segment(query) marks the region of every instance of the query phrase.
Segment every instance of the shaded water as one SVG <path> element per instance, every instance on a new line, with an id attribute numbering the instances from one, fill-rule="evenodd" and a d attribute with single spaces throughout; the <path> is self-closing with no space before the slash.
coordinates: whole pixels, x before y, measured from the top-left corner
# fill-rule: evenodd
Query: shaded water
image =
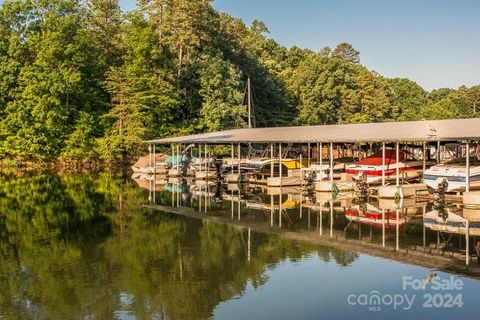
<path id="1" fill-rule="evenodd" d="M 474 316 L 476 296 L 480 288 L 475 257 L 467 269 L 464 259 L 465 239 L 460 235 L 441 233 L 425 228 L 422 217 L 423 206 L 413 206 L 387 211 L 388 223 L 382 226 L 347 217 L 346 210 L 357 208 L 351 202 L 311 200 L 306 198 L 294 189 L 279 192 L 257 189 L 225 190 L 188 185 L 157 186 L 155 192 L 141 187 L 130 179 L 108 174 L 94 175 L 60 175 L 42 174 L 30 177 L 0 177 L 0 319 L 207 319 L 292 319 L 345 318 L 354 316 L 362 318 L 396 318 L 428 316 L 441 319 L 459 315 Z M 402 289 L 404 277 L 425 281 L 434 265 L 442 269 L 436 271 L 437 279 L 461 279 L 461 289 L 435 290 L 430 283 L 424 290 Z M 416 296 L 410 309 L 404 310 L 405 304 L 363 304 L 358 298 L 377 290 L 380 297 L 400 295 Z M 425 301 L 424 294 L 440 294 L 443 299 L 460 294 L 462 304 L 422 306 Z"/>

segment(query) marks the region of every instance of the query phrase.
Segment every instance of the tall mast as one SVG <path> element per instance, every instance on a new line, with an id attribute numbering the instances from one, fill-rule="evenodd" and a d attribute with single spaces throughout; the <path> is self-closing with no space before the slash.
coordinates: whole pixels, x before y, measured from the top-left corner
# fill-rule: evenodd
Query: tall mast
<path id="1" fill-rule="evenodd" d="M 250 77 L 248 77 L 247 82 L 247 95 L 248 113 L 248 128 L 252 128 L 252 109 L 251 90 L 251 81 Z"/>

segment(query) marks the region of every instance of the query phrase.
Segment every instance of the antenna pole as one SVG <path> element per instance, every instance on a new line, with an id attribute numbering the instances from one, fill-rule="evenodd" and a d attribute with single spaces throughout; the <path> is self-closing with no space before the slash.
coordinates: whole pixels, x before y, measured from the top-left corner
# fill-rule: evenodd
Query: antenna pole
<path id="1" fill-rule="evenodd" d="M 251 109 L 251 81 L 250 77 L 248 77 L 247 82 L 247 95 L 248 113 L 248 128 L 252 128 Z"/>

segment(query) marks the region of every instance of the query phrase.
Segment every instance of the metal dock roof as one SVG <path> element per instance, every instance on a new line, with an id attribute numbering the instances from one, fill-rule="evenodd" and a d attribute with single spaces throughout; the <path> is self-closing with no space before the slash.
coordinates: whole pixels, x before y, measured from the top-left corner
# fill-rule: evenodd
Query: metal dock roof
<path id="1" fill-rule="evenodd" d="M 239 143 L 314 143 L 319 142 L 330 143 L 379 142 L 404 142 L 427 141 L 447 141 L 480 140 L 480 117 L 471 119 L 432 120 L 354 124 L 279 127 L 270 127 L 246 129 L 237 129 L 199 134 L 150 140 L 143 142 L 152 144 L 191 143 L 222 144 Z"/>

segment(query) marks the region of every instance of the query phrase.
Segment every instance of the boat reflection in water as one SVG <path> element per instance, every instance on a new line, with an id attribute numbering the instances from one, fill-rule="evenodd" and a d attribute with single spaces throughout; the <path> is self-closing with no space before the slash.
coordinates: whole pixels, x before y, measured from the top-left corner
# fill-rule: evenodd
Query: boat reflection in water
<path id="1" fill-rule="evenodd" d="M 178 185 L 169 185 L 168 189 L 172 190 L 170 202 L 155 202 L 153 189 L 149 207 L 159 210 L 202 219 L 209 219 L 221 224 L 227 224 L 253 231 L 270 234 L 274 233 L 292 239 L 330 246 L 343 250 L 363 253 L 426 267 L 480 277 L 480 269 L 477 270 L 477 264 L 470 264 L 471 260 L 478 260 L 475 249 L 476 237 L 480 235 L 480 211 L 451 206 L 446 206 L 445 210 L 436 210 L 433 204 L 411 198 L 398 201 L 381 199 L 362 203 L 356 202 L 354 192 L 344 193 L 334 199 L 330 193 L 315 193 L 308 195 L 298 187 L 271 188 L 263 186 L 235 185 L 222 186 L 212 183 L 179 188 Z"/>

